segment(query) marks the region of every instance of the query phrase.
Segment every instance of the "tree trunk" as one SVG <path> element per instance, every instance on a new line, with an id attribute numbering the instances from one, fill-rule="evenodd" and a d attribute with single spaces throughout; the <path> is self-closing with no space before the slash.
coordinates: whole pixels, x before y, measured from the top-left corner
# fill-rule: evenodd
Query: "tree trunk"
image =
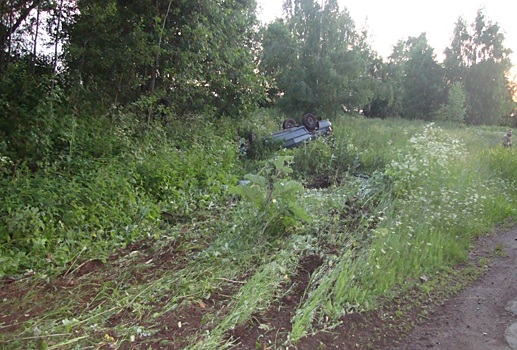
<path id="1" fill-rule="evenodd" d="M 172 0 L 169 0 L 168 6 L 162 26 L 161 30 L 159 34 L 158 48 L 153 64 L 153 68 L 151 74 L 151 78 L 149 92 L 151 97 L 154 93 L 156 81 L 156 77 L 159 67 L 159 59 L 163 34 L 168 16 L 171 8 Z M 149 110 L 147 119 L 147 123 L 149 125 L 153 109 L 152 106 Z"/>
<path id="2" fill-rule="evenodd" d="M 63 0 L 60 1 L 60 2 L 56 27 L 55 39 L 54 46 L 54 58 L 53 62 L 52 71 L 53 76 L 57 75 L 56 74 L 58 57 L 59 36 L 60 30 L 61 21 L 63 4 Z"/>
<path id="3" fill-rule="evenodd" d="M 42 0 L 28 0 L 16 2 L 12 1 L 8 2 L 4 0 L 0 0 L 0 20 L 7 21 L 7 26 L 3 21 L 0 27 L 0 72 L 7 70 L 11 56 L 13 43 L 12 42 L 12 36 L 34 9 L 41 4 Z"/>
<path id="4" fill-rule="evenodd" d="M 7 53 L 5 63 L 5 71 L 7 71 L 9 67 L 10 60 L 12 47 L 12 37 L 13 31 L 10 29 L 7 34 Z M 9 28 L 12 28 L 13 24 L 13 14 L 12 10 L 9 14 Z"/>
<path id="5" fill-rule="evenodd" d="M 34 37 L 33 49 L 32 66 L 33 74 L 35 70 L 36 57 L 37 53 L 37 46 L 39 30 L 40 16 L 40 12 L 41 8 L 39 4 L 37 8 L 36 23 L 36 27 Z"/>

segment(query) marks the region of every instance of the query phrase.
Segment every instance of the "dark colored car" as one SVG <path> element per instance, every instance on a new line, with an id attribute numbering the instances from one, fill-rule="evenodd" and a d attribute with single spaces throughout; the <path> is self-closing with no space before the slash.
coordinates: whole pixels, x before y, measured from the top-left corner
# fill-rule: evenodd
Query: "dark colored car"
<path id="1" fill-rule="evenodd" d="M 270 136 L 276 140 L 280 140 L 284 141 L 283 148 L 291 148 L 299 146 L 305 142 L 314 139 L 319 136 L 326 136 L 332 132 L 331 122 L 328 120 L 323 120 L 319 121 L 311 114 L 306 114 L 302 119 L 302 125 L 296 125 L 296 121 L 292 119 L 287 119 L 283 124 L 283 130 L 274 133 Z"/>

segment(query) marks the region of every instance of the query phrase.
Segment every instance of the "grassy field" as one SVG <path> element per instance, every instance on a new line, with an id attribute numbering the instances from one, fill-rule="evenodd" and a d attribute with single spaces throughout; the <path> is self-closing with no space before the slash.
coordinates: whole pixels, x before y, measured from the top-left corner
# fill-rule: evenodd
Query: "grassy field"
<path id="1" fill-rule="evenodd" d="M 191 126 L 190 131 L 156 131 L 153 143 L 124 144 L 124 151 L 79 164 L 56 164 L 36 175 L 21 171 L 4 179 L 0 255 L 3 280 L 0 290 L 0 349 L 226 349 L 291 349 L 315 334 L 330 332 L 350 314 L 366 314 L 380 308 L 384 302 L 409 294 L 424 278 L 430 287 L 453 267 L 466 261 L 473 238 L 492 232 L 496 226 L 515 220 L 517 212 L 515 174 L 517 170 L 517 150 L 500 146 L 505 128 L 429 124 L 402 120 L 374 120 L 344 115 L 333 121 L 333 134 L 293 150 L 261 150 L 254 159 L 238 154 L 237 132 L 254 129 L 260 137 L 276 129 L 281 119 L 261 111 L 252 122 L 242 122 L 237 128 L 215 125 Z M 251 180 L 248 186 L 235 186 L 238 178 Z"/>

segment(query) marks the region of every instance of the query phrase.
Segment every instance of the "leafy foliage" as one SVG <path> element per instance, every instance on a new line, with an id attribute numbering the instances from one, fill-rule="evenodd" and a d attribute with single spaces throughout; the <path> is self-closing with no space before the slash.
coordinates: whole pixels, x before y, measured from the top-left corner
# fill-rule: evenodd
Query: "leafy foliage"
<path id="1" fill-rule="evenodd" d="M 153 223 L 158 213 L 158 207 L 147 199 L 143 192 L 137 191 L 131 185 L 131 176 L 124 175 L 123 166 L 119 163 L 104 164 L 100 162 L 92 167 L 82 167 L 82 173 L 70 174 L 58 169 L 49 169 L 34 176 L 21 172 L 15 177 L 2 180 L 2 196 L 5 200 L 1 208 L 0 235 L 1 256 L 4 262 L 0 274 L 4 275 L 35 268 L 47 270 L 60 269 L 78 254 L 84 253 L 84 257 L 109 251 L 119 245 L 124 245 L 138 238 L 145 232 L 152 234 Z"/>
<path id="2" fill-rule="evenodd" d="M 436 120 L 457 122 L 458 123 L 464 123 L 466 114 L 466 93 L 464 88 L 462 84 L 458 82 L 454 82 L 449 89 L 448 94 L 448 98 L 447 103 L 441 106 L 436 113 Z"/>
<path id="3" fill-rule="evenodd" d="M 13 166 L 7 157 L 0 158 L 0 191 L 5 201 L 0 207 L 0 274 L 40 274 L 66 270 L 67 287 L 48 294 L 48 284 L 37 278 L 24 278 L 14 284 L 34 283 L 34 290 L 21 299 L 3 301 L 12 309 L 32 310 L 22 329 L 4 334 L 9 348 L 38 346 L 38 340 L 85 347 L 106 344 L 120 347 L 129 342 L 163 341 L 164 315 L 173 317 L 190 305 L 203 310 L 204 329 L 198 329 L 182 344 L 193 349 L 219 349 L 231 346 L 227 337 L 235 327 L 245 325 L 259 312 L 265 312 L 278 301 L 299 298 L 293 318 L 293 328 L 282 345 L 291 345 L 306 334 L 332 328 L 343 314 L 375 308 L 380 297 L 389 297 L 393 289 L 413 288 L 421 274 L 431 275 L 465 260 L 472 238 L 517 215 L 513 198 L 517 191 L 512 175 L 516 168 L 514 149 L 500 147 L 500 133 L 494 128 L 439 127 L 409 120 L 386 121 L 348 116 L 334 120 L 335 137 L 320 139 L 297 149 L 284 151 L 261 170 L 248 175 L 249 185 L 229 186 L 249 160 L 237 157 L 238 146 L 231 123 L 210 124 L 194 117 L 177 129 L 152 124 L 146 129 L 133 127 L 135 115 L 114 110 L 109 139 L 103 140 L 94 135 L 107 135 L 91 123 L 77 123 L 72 155 L 33 173 Z M 326 189 L 304 189 L 298 180 L 313 172 L 336 171 L 343 180 Z M 117 247 L 129 246 L 128 253 L 109 258 L 98 274 L 78 278 L 74 273 L 84 262 L 102 260 Z M 316 262 L 306 285 L 293 285 L 291 278 L 301 271 L 307 273 L 303 258 Z M 26 309 L 38 295 L 53 301 L 45 304 L 43 310 Z M 102 145 L 88 154 L 88 134 Z M 214 308 L 208 304 L 222 289 L 225 294 Z M 85 281 L 95 281 L 93 290 L 79 291 Z M 41 338 L 34 339 L 34 331 L 41 331 Z M 109 323 L 118 316 L 119 324 Z M 130 243 L 145 238 L 139 245 Z M 219 312 L 223 304 L 227 312 Z"/>
<path id="4" fill-rule="evenodd" d="M 277 140 L 267 136 L 260 135 L 246 147 L 245 153 L 248 158 L 255 160 L 267 160 L 274 156 L 274 152 L 281 150 L 283 145 L 283 140 Z"/>
<path id="5" fill-rule="evenodd" d="M 29 319 L 17 335 L 8 335 L 9 347 L 46 347 L 33 336 L 42 329 L 41 339 L 52 337 L 53 346 L 110 347 L 150 335 L 137 324 L 147 317 L 160 326 L 160 316 L 189 303 L 201 303 L 217 290 L 236 291 L 221 303 L 228 311 L 204 315 L 203 321 L 215 331 L 194 334 L 192 348 L 229 348 L 228 332 L 292 291 L 288 278 L 296 273 L 301 256 L 310 255 L 323 263 L 312 273 L 294 317 L 288 341 L 295 341 L 320 325 L 331 328 L 344 313 L 371 309 L 380 297 L 420 276 L 465 260 L 471 238 L 507 219 L 516 217 L 515 150 L 501 147 L 498 129 L 458 127 L 447 129 L 408 120 L 387 121 L 359 118 L 350 114 L 362 110 L 371 117 L 398 117 L 499 125 L 515 107 L 505 75 L 510 65 L 500 28 L 478 13 L 472 30 L 460 19 L 444 66 L 438 64 L 424 34 L 399 41 L 387 63 L 369 47 L 367 31 L 358 32 L 347 10 L 340 11 L 337 1 L 285 0 L 286 17 L 264 28 L 256 38 L 255 1 L 152 1 L 116 0 L 55 2 L 22 0 L 0 3 L 0 196 L 0 277 L 35 273 L 39 277 L 74 269 L 88 259 L 104 260 L 116 250 L 142 240 L 163 250 L 133 265 L 139 252 L 120 258 L 133 268 L 153 268 L 159 257 L 175 257 L 149 281 L 136 281 L 137 270 L 128 269 L 121 280 L 108 280 L 93 297 L 59 300 L 59 313 L 50 302 L 36 325 Z M 333 117 L 334 134 L 293 150 L 277 152 L 279 144 L 260 142 L 249 149 L 251 157 L 238 157 L 238 130 L 256 130 L 263 136 L 277 130 L 280 112 L 266 110 L 256 119 L 244 119 L 264 98 L 264 90 L 283 112 L 282 118 L 309 111 Z M 46 31 L 55 49 L 64 44 L 62 60 L 38 53 L 39 12 L 47 15 Z M 301 182 L 324 173 L 335 180 L 328 189 L 305 189 Z M 99 336 L 123 313 L 135 315 L 134 324 L 112 327 L 99 342 Z M 240 174 L 247 173 L 249 184 L 234 186 Z M 25 311 L 26 300 L 5 301 Z"/>
<path id="6" fill-rule="evenodd" d="M 365 43 L 366 33 L 357 33 L 354 23 L 347 10 L 340 11 L 336 1 L 326 1 L 322 9 L 319 3 L 312 0 L 285 1 L 286 19 L 274 22 L 263 30 L 263 49 L 260 67 L 272 78 L 274 86 L 272 97 L 276 99 L 278 104 L 282 110 L 302 114 L 310 110 L 321 114 L 333 115 L 343 106 L 351 110 L 357 110 L 368 102 L 371 96 L 365 86 L 371 87 L 369 69 L 374 66 L 372 49 Z"/>
<path id="7" fill-rule="evenodd" d="M 283 235 L 290 232 L 299 221 L 311 222 L 311 219 L 307 212 L 298 204 L 298 196 L 304 190 L 300 182 L 289 179 L 289 175 L 292 171 L 290 164 L 293 158 L 292 156 L 279 156 L 264 168 L 257 174 L 247 174 L 245 178 L 251 182 L 249 184 L 236 186 L 230 189 L 230 193 L 238 195 L 249 204 L 249 210 L 251 211 L 248 215 L 250 220 L 261 228 L 259 235 L 267 237 Z"/>
<path id="8" fill-rule="evenodd" d="M 451 47 L 446 49 L 444 65 L 447 73 L 447 79 L 451 82 L 461 82 L 464 86 L 467 96 L 467 109 L 466 122 L 470 124 L 498 124 L 510 116 L 515 107 L 515 103 L 512 99 L 512 88 L 507 73 L 511 66 L 509 56 L 510 50 L 504 47 L 504 36 L 498 24 L 487 20 L 484 13 L 479 10 L 470 31 L 462 17 L 457 20 Z"/>
<path id="9" fill-rule="evenodd" d="M 216 202 L 220 200 L 225 193 L 225 187 L 237 181 L 233 173 L 237 157 L 235 144 L 219 139 L 219 146 L 215 147 L 204 144 L 194 143 L 187 149 L 178 149 L 173 146 L 166 145 L 157 151 L 137 155 L 134 166 L 136 171 L 135 179 L 157 203 L 159 203 L 166 212 L 174 217 L 190 216 L 201 210 L 205 210 Z"/>
<path id="10" fill-rule="evenodd" d="M 181 144 L 167 139 L 160 126 L 141 135 L 133 131 L 134 121 L 130 115 L 120 114 L 121 120 L 115 124 L 106 123 L 102 125 L 78 122 L 67 149 L 61 159 L 54 159 L 53 163 L 34 173 L 22 164 L 16 167 L 9 156 L 1 155 L 0 171 L 1 193 L 4 200 L 0 208 L 0 257 L 3 262 L 0 275 L 19 273 L 27 269 L 34 269 L 50 271 L 61 269 L 79 253 L 84 258 L 91 256 L 106 257 L 117 247 L 123 247 L 132 242 L 147 237 L 151 238 L 160 236 L 162 218 L 172 222 L 185 220 L 211 208 L 223 199 L 228 186 L 236 181 L 234 173 L 237 149 L 234 143 L 222 140 L 213 130 L 212 139 L 219 140 L 217 147 L 200 143 L 193 137 L 189 138 L 189 147 L 184 143 L 184 150 L 176 147 Z M 106 134 L 106 128 L 112 128 L 112 134 Z M 132 122 L 129 126 L 122 122 L 126 119 Z M 209 133 L 210 127 L 205 125 L 205 131 Z"/>
<path id="11" fill-rule="evenodd" d="M 69 41 L 66 47 L 66 61 L 69 68 L 80 76 L 84 85 L 93 93 L 97 93 L 109 103 L 130 103 L 147 94 L 156 94 L 167 101 L 177 115 L 182 115 L 203 112 L 234 116 L 252 111 L 262 93 L 260 79 L 254 72 L 255 65 L 252 54 L 252 28 L 255 23 L 254 1 L 225 1 L 220 3 L 211 1 L 157 1 L 153 2 L 105 0 L 101 2 L 78 1 L 78 12 L 67 28 Z M 99 29 L 92 33 L 91 28 Z"/>
<path id="12" fill-rule="evenodd" d="M 306 143 L 302 146 L 292 151 L 294 162 L 292 166 L 295 174 L 300 180 L 306 182 L 313 178 L 328 176 L 333 176 L 336 171 L 335 157 L 333 153 L 332 146 L 334 139 L 332 135 L 325 137 L 319 137 L 311 142 Z"/>
<path id="13" fill-rule="evenodd" d="M 408 52 L 408 58 L 404 65 L 404 73 L 403 84 L 404 88 L 403 103 L 403 112 L 402 116 L 411 119 L 420 119 L 429 120 L 437 109 L 439 105 L 443 100 L 442 93 L 444 85 L 440 65 L 436 62 L 433 50 L 427 42 L 425 34 L 423 34 L 417 38 L 409 38 L 406 43 Z"/>
<path id="14" fill-rule="evenodd" d="M 58 87 L 52 87 L 55 83 L 49 73 L 48 66 L 41 66 L 42 73 L 38 75 L 33 74 L 27 62 L 19 61 L 10 65 L 10 70 L 0 77 L 0 134 L 3 140 L 3 144 L 0 149 L 2 153 L 10 157 L 14 162 L 29 162 L 33 167 L 37 167 L 36 163 L 44 162 L 53 157 L 67 146 L 63 141 L 70 117 L 68 113 L 65 92 Z"/>

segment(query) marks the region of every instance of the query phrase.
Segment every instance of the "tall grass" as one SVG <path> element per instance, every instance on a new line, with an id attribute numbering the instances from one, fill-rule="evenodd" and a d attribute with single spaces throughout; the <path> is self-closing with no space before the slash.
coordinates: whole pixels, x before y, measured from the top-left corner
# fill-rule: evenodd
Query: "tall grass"
<path id="1" fill-rule="evenodd" d="M 180 136 L 177 129 L 152 126 L 145 131 L 131 115 L 121 115 L 117 122 L 102 121 L 102 125 L 83 123 L 77 126 L 73 149 L 42 163 L 42 168 L 35 172 L 23 164 L 15 164 L 6 156 L 0 156 L 0 195 L 3 200 L 0 206 L 0 276 L 21 274 L 28 270 L 46 272 L 62 269 L 80 252 L 84 250 L 83 258 L 108 256 L 116 247 L 124 247 L 134 241 L 162 235 L 161 217 L 165 214 L 170 222 L 189 220 L 224 200 L 227 188 L 236 181 L 238 148 L 229 134 L 234 129 L 205 122 L 201 119 L 191 119 Z"/>
<path id="2" fill-rule="evenodd" d="M 204 317 L 205 328 L 189 338 L 189 348 L 220 349 L 233 346 L 228 333 L 267 309 L 289 289 L 290 277 L 296 274 L 300 259 L 305 255 L 318 255 L 323 263 L 312 274 L 304 296 L 295 312 L 287 342 L 293 342 L 318 329 L 335 325 L 344 314 L 371 309 L 394 289 L 413 285 L 423 273 L 428 276 L 467 259 L 472 238 L 491 231 L 498 224 L 517 217 L 516 193 L 517 151 L 499 145 L 504 130 L 485 127 L 468 128 L 455 125 L 437 125 L 405 120 L 375 120 L 345 115 L 333 120 L 333 134 L 292 150 L 283 150 L 267 159 L 253 160 L 238 154 L 239 134 L 255 130 L 260 138 L 280 128 L 281 116 L 261 110 L 254 119 L 235 122 L 208 123 L 196 118 L 185 124 L 139 130 L 123 120 L 110 126 L 109 138 L 101 138 L 99 129 L 78 125 L 69 155 L 35 173 L 12 167 L 8 158 L 0 155 L 0 193 L 4 199 L 0 207 L 0 275 L 22 273 L 27 269 L 47 271 L 84 259 L 108 255 L 115 248 L 143 238 L 154 238 L 160 248 L 172 245 L 188 253 L 180 268 L 124 290 L 129 307 L 137 311 L 146 301 L 172 295 L 164 309 L 170 313 L 181 306 L 202 301 L 224 285 L 233 291 L 222 313 L 215 310 Z M 90 327 L 121 309 L 119 298 L 98 295 L 103 308 L 84 315 L 70 315 L 65 305 L 57 314 Z M 37 322 L 40 330 L 67 334 L 59 321 L 49 316 Z M 306 189 L 300 185 L 323 174 L 334 182 L 330 188 Z M 135 337 L 133 328 L 122 325 L 110 331 L 121 343 Z M 84 346 L 96 345 L 95 335 L 86 326 L 81 330 L 87 339 L 68 339 Z M 233 185 L 248 172 L 250 187 L 235 189 Z M 147 325 L 158 320 L 165 310 L 157 310 Z"/>
<path id="3" fill-rule="evenodd" d="M 370 207 L 364 214 L 375 224 L 365 229 L 349 232 L 336 225 L 334 235 L 353 237 L 363 237 L 358 245 L 346 245 L 334 268 L 316 278 L 308 299 L 299 309 L 293 321 L 292 339 L 297 340 L 308 332 L 314 319 L 321 320 L 323 316 L 335 318 L 346 313 L 370 308 L 380 295 L 384 295 L 394 288 L 416 280 L 421 274 L 431 274 L 447 266 L 451 266 L 466 259 L 472 238 L 490 230 L 499 223 L 516 217 L 517 207 L 513 199 L 517 191 L 512 175 L 517 171 L 515 150 L 502 148 L 499 143 L 499 135 L 492 130 L 474 129 L 444 129 L 431 124 L 370 120 L 347 118 L 335 123 L 336 148 L 333 153 L 337 164 L 348 164 L 350 174 L 356 172 L 367 173 L 369 177 L 362 186 L 348 189 L 347 196 L 362 198 Z M 341 190 L 316 199 L 321 205 L 310 204 L 312 208 L 325 207 L 331 197 L 342 195 Z M 328 215 L 323 209 L 314 215 Z M 349 164 L 352 158 L 356 159 L 353 167 Z"/>

